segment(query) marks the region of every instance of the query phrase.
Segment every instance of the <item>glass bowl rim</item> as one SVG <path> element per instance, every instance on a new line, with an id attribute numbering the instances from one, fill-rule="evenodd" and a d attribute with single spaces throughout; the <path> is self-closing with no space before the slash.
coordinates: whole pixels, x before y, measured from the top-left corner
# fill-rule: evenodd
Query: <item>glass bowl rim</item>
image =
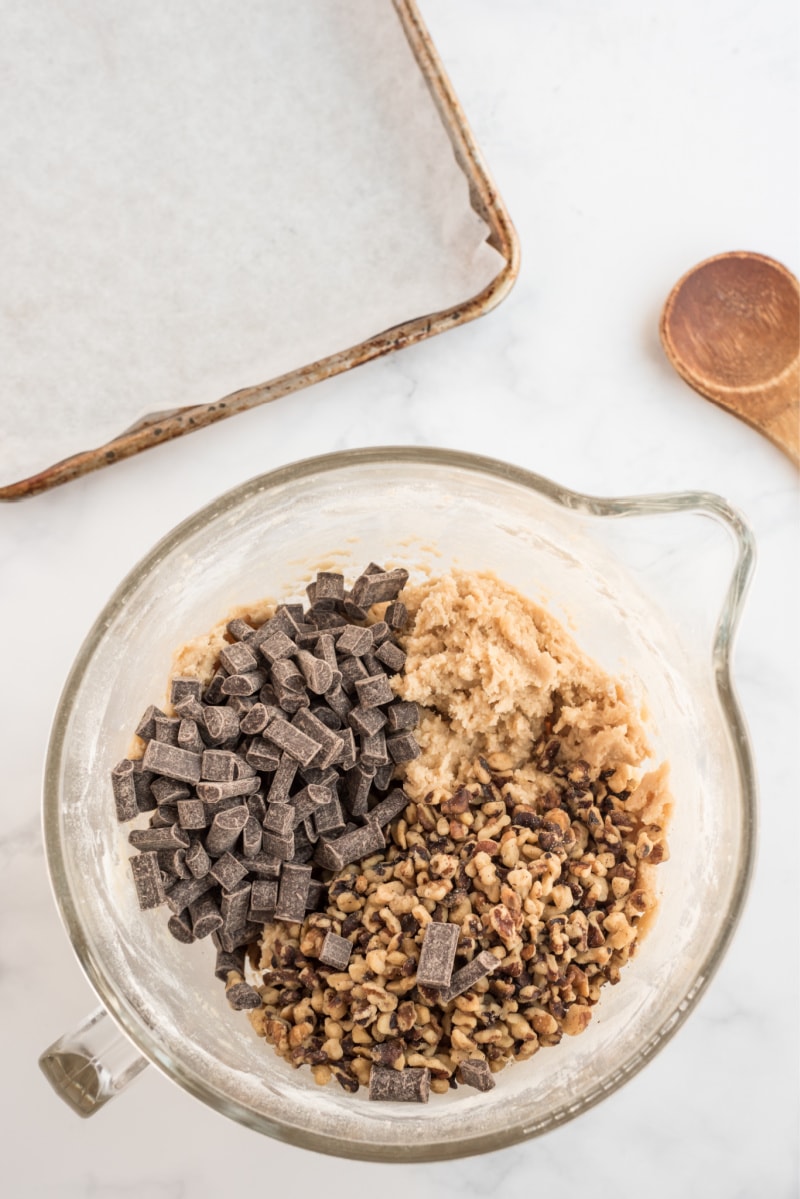
<path id="1" fill-rule="evenodd" d="M 315 1151 L 351 1159 L 385 1161 L 440 1161 L 498 1150 L 545 1133 L 587 1111 L 635 1075 L 673 1036 L 694 1008 L 723 959 L 742 913 L 753 869 L 756 845 L 757 787 L 749 738 L 731 678 L 731 649 L 754 567 L 755 547 L 753 534 L 745 518 L 721 496 L 701 490 L 604 498 L 573 491 L 535 473 L 503 461 L 462 451 L 423 446 L 385 446 L 338 451 L 297 461 L 250 479 L 223 493 L 178 524 L 134 565 L 107 601 L 84 640 L 65 683 L 54 716 L 44 769 L 42 818 L 46 859 L 56 906 L 85 976 L 112 1018 L 146 1058 L 172 1080 L 217 1111 L 262 1134 Z M 721 709 L 729 730 L 742 799 L 742 848 L 730 907 L 704 960 L 697 967 L 693 984 L 652 1039 L 632 1054 L 613 1075 L 577 1104 L 565 1105 L 531 1127 L 522 1120 L 501 1131 L 460 1140 L 409 1145 L 355 1143 L 283 1122 L 279 1116 L 255 1113 L 176 1061 L 160 1048 L 125 997 L 117 993 L 84 935 L 78 905 L 70 890 L 59 810 L 61 765 L 66 732 L 84 674 L 108 626 L 146 577 L 174 550 L 206 524 L 263 490 L 271 490 L 320 474 L 365 465 L 425 464 L 471 472 L 521 486 L 568 510 L 608 519 L 693 512 L 711 517 L 726 528 L 735 543 L 736 560 L 713 639 L 711 659 Z"/>

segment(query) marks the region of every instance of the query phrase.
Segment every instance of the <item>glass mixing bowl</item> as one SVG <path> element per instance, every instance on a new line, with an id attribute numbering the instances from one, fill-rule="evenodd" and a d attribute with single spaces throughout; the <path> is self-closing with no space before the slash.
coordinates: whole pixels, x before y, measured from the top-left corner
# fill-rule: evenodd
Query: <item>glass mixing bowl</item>
<path id="1" fill-rule="evenodd" d="M 76 1109 L 87 1115 L 118 1091 L 149 1060 L 199 1099 L 256 1131 L 340 1156 L 391 1161 L 433 1160 L 493 1150 L 547 1131 L 585 1111 L 637 1072 L 685 1020 L 721 960 L 742 907 L 754 849 L 755 786 L 748 742 L 730 680 L 730 644 L 752 567 L 753 541 L 743 521 L 722 499 L 705 493 L 604 500 L 576 494 L 523 470 L 484 458 L 434 449 L 386 448 L 339 453 L 297 463 L 243 484 L 178 526 L 130 573 L 99 616 L 73 667 L 57 711 L 46 767 L 44 806 L 46 847 L 55 895 L 78 957 L 104 1008 L 42 1055 L 44 1071 Z M 461 1088 L 422 1106 L 380 1103 L 315 1085 L 308 1070 L 293 1070 L 255 1037 L 245 1016 L 231 1011 L 213 974 L 213 947 L 205 941 L 186 947 L 169 936 L 164 911 L 140 912 L 126 865 L 128 828 L 117 825 L 109 784 L 109 770 L 126 752 L 133 727 L 147 705 L 164 699 L 173 650 L 218 622 L 232 607 L 264 597 L 298 599 L 313 570 L 330 556 L 351 577 L 371 559 L 439 573 L 453 566 L 492 571 L 550 609 L 607 671 L 621 676 L 647 708 L 655 758 L 671 761 L 675 807 L 670 832 L 671 859 L 657 870 L 661 912 L 617 986 L 605 988 L 588 1031 L 503 1072 L 488 1095 Z"/>

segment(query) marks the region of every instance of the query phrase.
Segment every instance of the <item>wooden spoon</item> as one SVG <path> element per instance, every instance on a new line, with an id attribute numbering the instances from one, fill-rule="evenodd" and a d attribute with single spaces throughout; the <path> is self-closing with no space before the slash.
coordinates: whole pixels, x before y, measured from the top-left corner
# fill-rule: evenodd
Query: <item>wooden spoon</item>
<path id="1" fill-rule="evenodd" d="M 800 292 L 797 279 L 781 263 L 752 252 L 729 252 L 709 259 L 692 268 L 679 280 L 668 297 L 661 316 L 660 335 L 665 352 L 675 369 L 692 388 L 760 430 L 800 465 Z"/>

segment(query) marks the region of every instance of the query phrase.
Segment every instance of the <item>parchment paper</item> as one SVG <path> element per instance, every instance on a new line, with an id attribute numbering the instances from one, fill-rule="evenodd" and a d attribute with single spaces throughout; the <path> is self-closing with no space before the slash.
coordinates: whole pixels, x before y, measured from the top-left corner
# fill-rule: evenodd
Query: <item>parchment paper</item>
<path id="1" fill-rule="evenodd" d="M 138 0 L 0 0 L 0 485 L 14 482 L 74 453 L 101 445 L 146 414 L 209 401 L 342 350 L 394 324 L 462 302 L 482 289 L 500 270 L 502 258 L 484 242 L 488 229 L 469 206 L 467 184 L 389 0 Z"/>

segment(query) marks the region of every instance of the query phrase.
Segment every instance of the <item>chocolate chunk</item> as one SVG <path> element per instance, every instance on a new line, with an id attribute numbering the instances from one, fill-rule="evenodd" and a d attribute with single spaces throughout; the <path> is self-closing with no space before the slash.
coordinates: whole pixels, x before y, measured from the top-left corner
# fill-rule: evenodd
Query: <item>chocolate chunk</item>
<path id="1" fill-rule="evenodd" d="M 331 668 L 332 672 L 337 673 L 339 669 L 338 662 L 335 650 L 335 639 L 334 634 L 316 631 L 314 650 L 315 655 L 326 662 Z"/>
<path id="2" fill-rule="evenodd" d="M 138 815 L 139 810 L 136 799 L 136 790 L 134 780 L 134 764 L 132 760 L 124 759 L 114 767 L 111 773 L 112 787 L 116 808 L 117 819 L 122 822 L 131 820 Z"/>
<path id="3" fill-rule="evenodd" d="M 177 704 L 189 696 L 199 703 L 202 693 L 202 684 L 200 680 L 194 677 L 176 676 L 171 679 L 170 688 L 170 703 L 174 709 Z"/>
<path id="4" fill-rule="evenodd" d="M 347 718 L 349 725 L 359 734 L 363 736 L 371 736 L 381 731 L 388 721 L 385 713 L 377 707 L 365 708 L 357 706 L 350 711 Z"/>
<path id="5" fill-rule="evenodd" d="M 203 704 L 191 694 L 186 694 L 173 703 L 174 711 L 183 719 L 190 719 L 204 726 L 204 713 L 205 709 Z"/>
<path id="6" fill-rule="evenodd" d="M 245 695 L 226 693 L 226 706 L 235 712 L 240 722 L 243 717 L 247 714 L 257 701 L 256 694 Z M 234 676 L 237 678 L 244 678 L 250 676 Z"/>
<path id="7" fill-rule="evenodd" d="M 246 804 L 251 814 L 258 822 L 261 825 L 266 814 L 266 805 L 263 792 L 260 790 L 246 798 Z"/>
<path id="8" fill-rule="evenodd" d="M 388 668 L 390 672 L 396 673 L 402 670 L 405 664 L 406 658 L 406 653 L 392 642 L 387 640 L 375 651 L 375 657 Z"/>
<path id="9" fill-rule="evenodd" d="M 145 910 L 157 907 L 164 901 L 165 895 L 161 872 L 156 852 L 142 852 L 130 859 L 130 863 L 140 908 Z"/>
<path id="10" fill-rule="evenodd" d="M 395 697 L 388 679 L 383 673 L 362 679 L 357 679 L 354 684 L 359 704 L 364 708 L 371 708 L 389 704 Z"/>
<path id="11" fill-rule="evenodd" d="M 205 689 L 203 697 L 203 702 L 208 705 L 217 705 L 223 696 L 222 689 L 222 685 L 226 676 L 222 671 L 217 670 Z"/>
<path id="12" fill-rule="evenodd" d="M 177 804 L 163 804 L 158 807 L 151 816 L 149 822 L 149 827 L 153 829 L 164 829 L 178 823 Z"/>
<path id="13" fill-rule="evenodd" d="M 399 816 L 411 801 L 409 796 L 400 788 L 396 788 L 369 812 L 368 819 L 382 827 L 386 826 L 389 822 Z"/>
<path id="14" fill-rule="evenodd" d="M 287 803 L 274 802 L 269 804 L 263 826 L 266 831 L 284 837 L 295 827 L 295 808 Z"/>
<path id="15" fill-rule="evenodd" d="M 274 913 L 277 902 L 278 890 L 278 885 L 277 881 L 261 879 L 256 879 L 252 884 L 250 902 L 251 909 L 264 913 L 269 913 L 267 919 L 271 919 L 271 914 Z"/>
<path id="16" fill-rule="evenodd" d="M 245 884 L 235 890 L 222 895 L 220 906 L 223 923 L 218 933 L 220 947 L 230 954 L 248 939 L 248 927 L 247 916 L 250 906 L 251 885 Z"/>
<path id="17" fill-rule="evenodd" d="M 246 673 L 240 673 L 228 676 L 225 681 L 222 688 L 223 694 L 233 699 L 255 696 L 267 682 L 268 678 L 266 672 L 258 670 Z M 232 704 L 235 709 L 239 706 Z"/>
<path id="18" fill-rule="evenodd" d="M 291 828 L 295 828 L 303 821 L 321 807 L 329 803 L 332 798 L 332 793 L 329 787 L 317 784 L 310 784 L 292 798 L 288 806 L 293 815 Z"/>
<path id="19" fill-rule="evenodd" d="M 158 856 L 159 866 L 162 872 L 175 878 L 185 879 L 192 877 L 185 860 L 187 849 L 182 849 L 158 850 Z"/>
<path id="20" fill-rule="evenodd" d="M 254 647 L 259 647 L 278 634 L 282 634 L 292 642 L 297 638 L 299 624 L 302 619 L 302 606 L 288 605 L 280 605 L 273 616 L 261 625 L 249 642 Z"/>
<path id="21" fill-rule="evenodd" d="M 312 877 L 306 902 L 306 911 L 318 911 L 327 897 L 328 890 L 327 886 L 320 880 Z"/>
<path id="22" fill-rule="evenodd" d="M 248 809 L 251 813 L 244 827 L 242 835 L 242 852 L 245 859 L 251 859 L 257 855 L 261 849 L 262 837 L 262 828 L 261 821 L 254 816 L 248 804 Z"/>
<path id="23" fill-rule="evenodd" d="M 180 717 L 169 717 L 165 715 L 156 715 L 154 719 L 155 732 L 154 733 L 154 739 L 159 742 L 169 745 L 177 745 L 177 738 L 180 721 Z"/>
<path id="24" fill-rule="evenodd" d="M 347 796 L 346 805 L 351 815 L 356 817 L 366 815 L 368 808 L 368 799 L 375 772 L 366 768 L 363 764 L 357 763 L 354 767 L 346 772 Z"/>
<path id="25" fill-rule="evenodd" d="M 183 943 L 188 944 L 192 943 L 195 939 L 192 927 L 191 920 L 186 912 L 180 914 L 170 916 L 167 926 L 168 930 L 174 938 Z"/>
<path id="26" fill-rule="evenodd" d="M 202 754 L 205 750 L 205 746 L 196 721 L 188 718 L 182 718 L 178 727 L 177 742 L 178 746 L 190 752 Z"/>
<path id="27" fill-rule="evenodd" d="M 314 606 L 306 613 L 306 622 L 319 630 L 326 631 L 337 631 L 345 627 L 347 623 L 345 617 L 334 611 L 322 609 L 318 606 Z"/>
<path id="28" fill-rule="evenodd" d="M 226 631 L 237 641 L 245 641 L 253 636 L 255 631 L 253 627 L 245 621 L 239 618 L 235 618 L 226 624 Z"/>
<path id="29" fill-rule="evenodd" d="M 226 987 L 225 994 L 229 1004 L 235 1011 L 248 1010 L 253 1010 L 261 1006 L 261 999 L 257 991 L 244 981 L 237 981 Z"/>
<path id="30" fill-rule="evenodd" d="M 374 643 L 371 629 L 359 625 L 349 624 L 337 638 L 335 643 L 337 655 L 347 655 L 353 657 L 361 657 L 373 648 Z"/>
<path id="31" fill-rule="evenodd" d="M 313 761 L 314 767 L 325 770 L 341 757 L 342 749 L 342 743 L 335 733 L 313 715 L 310 711 L 302 710 L 293 717 L 292 726 L 300 731 L 316 743 L 319 752 L 304 765 L 308 765 Z"/>
<path id="32" fill-rule="evenodd" d="M 453 967 L 460 931 L 459 925 L 444 922 L 432 921 L 425 928 L 417 971 L 417 984 L 439 989 L 448 987 L 452 977 Z"/>
<path id="33" fill-rule="evenodd" d="M 205 806 L 202 801 L 194 799 L 184 799 L 177 802 L 178 823 L 182 829 L 195 830 L 207 827 L 207 819 Z"/>
<path id="34" fill-rule="evenodd" d="M 344 831 L 345 825 L 341 807 L 338 799 L 334 798 L 327 803 L 317 808 L 313 813 L 314 829 L 317 837 L 324 835 L 334 835 Z"/>
<path id="35" fill-rule="evenodd" d="M 154 773 L 143 769 L 141 758 L 133 761 L 133 781 L 138 811 L 143 812 L 153 811 L 156 807 L 156 800 L 150 788 L 156 777 Z"/>
<path id="36" fill-rule="evenodd" d="M 263 732 L 272 716 L 277 714 L 276 709 L 269 709 L 263 702 L 257 702 L 240 721 L 240 731 L 246 734 L 253 735 Z"/>
<path id="37" fill-rule="evenodd" d="M 201 759 L 200 755 L 152 739 L 148 743 L 143 759 L 143 768 L 172 779 L 194 783 L 200 781 Z"/>
<path id="38" fill-rule="evenodd" d="M 352 728 L 338 730 L 337 735 L 342 743 L 342 749 L 337 764 L 340 769 L 344 771 L 351 769 L 357 763 L 358 757 L 356 744 Z"/>
<path id="39" fill-rule="evenodd" d="M 386 740 L 382 730 L 368 736 L 360 736 L 360 759 L 365 768 L 376 770 L 389 762 Z"/>
<path id="40" fill-rule="evenodd" d="M 135 730 L 136 735 L 146 740 L 152 739 L 155 735 L 155 717 L 162 717 L 166 715 L 163 711 L 154 705 L 150 705 L 141 718 Z"/>
<path id="41" fill-rule="evenodd" d="M 204 752 L 202 756 L 201 767 L 201 776 L 204 781 L 215 782 L 223 782 L 230 781 L 236 777 L 236 755 L 230 751 L 224 750 L 215 750 L 211 749 Z"/>
<path id="42" fill-rule="evenodd" d="M 262 850 L 271 857 L 279 858 L 283 863 L 291 860 L 295 851 L 295 841 L 293 832 L 282 837 L 265 831 L 262 835 Z"/>
<path id="43" fill-rule="evenodd" d="M 193 935 L 198 939 L 202 939 L 217 931 L 222 925 L 223 921 L 217 903 L 210 892 L 206 892 L 189 905 L 189 913 L 191 917 Z"/>
<path id="44" fill-rule="evenodd" d="M 393 762 L 397 764 L 413 760 L 420 756 L 421 750 L 417 741 L 412 733 L 406 731 L 390 735 L 386 740 L 386 747 Z"/>
<path id="45" fill-rule="evenodd" d="M 210 804 L 223 799 L 234 797 L 242 797 L 256 792 L 260 786 L 260 781 L 256 775 L 249 777 L 236 778 L 227 782 L 198 782 L 196 789 L 198 797 L 205 802 Z"/>
<path id="46" fill-rule="evenodd" d="M 376 771 L 373 780 L 373 786 L 376 791 L 386 791 L 393 779 L 395 766 L 390 761 L 387 765 L 379 767 Z"/>
<path id="47" fill-rule="evenodd" d="M 384 620 L 373 623 L 370 627 L 372 633 L 374 646 L 377 647 L 384 643 L 387 639 L 391 638 L 391 631 L 388 624 Z"/>
<path id="48" fill-rule="evenodd" d="M 306 900 L 311 879 L 311 866 L 288 863 L 283 867 L 279 884 L 278 899 L 275 911 L 275 920 L 282 920 L 292 923 L 301 923 L 304 917 Z"/>
<path id="49" fill-rule="evenodd" d="M 368 673 L 360 658 L 344 657 L 339 664 L 339 670 L 342 676 L 342 686 L 346 693 L 350 695 L 355 695 L 355 682 L 368 678 Z"/>
<path id="50" fill-rule="evenodd" d="M 218 943 L 220 937 L 216 934 L 213 938 L 217 947 L 215 970 L 215 977 L 226 983 L 231 970 L 241 974 L 244 970 L 245 955 L 241 948 L 227 953 Z"/>
<path id="51" fill-rule="evenodd" d="M 214 862 L 210 869 L 209 874 L 222 886 L 225 891 L 233 891 L 245 877 L 249 871 L 246 866 L 230 853 L 226 852 Z"/>
<path id="52" fill-rule="evenodd" d="M 389 627 L 395 631 L 401 631 L 406 627 L 408 620 L 408 612 L 405 604 L 400 601 L 396 601 L 389 604 L 384 613 L 384 618 Z"/>
<path id="53" fill-rule="evenodd" d="M 405 1102 L 425 1103 L 429 1100 L 431 1075 L 429 1069 L 416 1067 L 406 1067 L 399 1071 L 391 1067 L 385 1067 L 373 1064 L 370 1074 L 369 1087 L 369 1100 L 374 1101 Z"/>
<path id="54" fill-rule="evenodd" d="M 210 706 L 205 709 L 204 718 L 208 740 L 214 744 L 219 744 L 239 737 L 239 716 L 232 708 L 220 706 Z"/>
<path id="55" fill-rule="evenodd" d="M 345 833 L 334 841 L 319 841 L 314 860 L 324 868 L 339 871 L 343 866 L 359 860 L 385 847 L 385 841 L 381 828 L 376 824 L 371 822 L 366 825 Z"/>
<path id="56" fill-rule="evenodd" d="M 463 1084 L 471 1087 L 481 1092 L 486 1092 L 494 1088 L 496 1084 L 487 1060 L 465 1059 L 459 1065 L 457 1072 L 459 1079 Z"/>
<path id="57" fill-rule="evenodd" d="M 226 645 L 219 653 L 219 659 L 222 665 L 229 675 L 245 674 L 257 670 L 259 663 L 256 654 L 252 648 L 246 643 L 240 641 L 230 645 Z"/>
<path id="58" fill-rule="evenodd" d="M 317 573 L 314 589 L 314 597 L 311 602 L 319 605 L 322 601 L 341 602 L 344 598 L 344 578 L 341 573 L 335 572 L 322 571 Z"/>
<path id="59" fill-rule="evenodd" d="M 471 988 L 478 981 L 496 969 L 500 962 L 490 951 L 482 951 L 475 958 L 453 974 L 447 987 L 440 991 L 439 1002 L 444 1005 Z"/>
<path id="60" fill-rule="evenodd" d="M 312 715 L 329 729 L 333 731 L 340 731 L 342 727 L 342 722 L 338 715 L 325 704 L 312 705 L 309 710 Z"/>
<path id="61" fill-rule="evenodd" d="M 280 762 L 280 754 L 276 747 L 265 741 L 260 736 L 253 740 L 246 754 L 246 761 L 257 770 L 263 773 L 272 773 L 278 769 Z"/>
<path id="62" fill-rule="evenodd" d="M 172 779 L 163 777 L 154 779 L 151 785 L 151 791 L 159 807 L 176 804 L 180 800 L 189 798 L 191 793 L 185 783 Z"/>
<path id="63" fill-rule="evenodd" d="M 351 703 L 341 685 L 333 687 L 326 695 L 325 699 L 330 708 L 340 719 L 345 720 L 352 707 Z"/>
<path id="64" fill-rule="evenodd" d="M 401 701 L 397 700 L 386 708 L 387 728 L 393 732 L 412 730 L 417 726 L 419 719 L 418 705 L 412 701 Z"/>
<path id="65" fill-rule="evenodd" d="M 251 764 L 246 761 L 246 757 L 236 752 L 234 755 L 234 776 L 236 780 L 256 778 L 258 772 Z M 241 744 L 244 755 L 250 745 L 250 741 L 244 740 Z"/>
<path id="66" fill-rule="evenodd" d="M 128 839 L 130 844 L 142 851 L 156 851 L 164 849 L 188 848 L 190 844 L 189 836 L 175 823 L 166 828 L 154 828 L 134 830 L 130 833 Z"/>
<path id="67" fill-rule="evenodd" d="M 171 888 L 166 897 L 167 904 L 174 914 L 179 914 L 199 897 L 215 885 L 213 879 L 206 875 L 205 877 L 179 881 Z"/>
<path id="68" fill-rule="evenodd" d="M 264 734 L 266 739 L 277 746 L 294 759 L 302 764 L 308 765 L 316 756 L 320 749 L 320 744 L 294 725 L 282 719 L 274 719 L 267 727 Z"/>
<path id="69" fill-rule="evenodd" d="M 376 603 L 394 600 L 405 585 L 408 579 L 408 572 L 403 569 L 397 569 L 390 571 L 369 573 L 365 572 L 356 580 L 351 591 L 351 600 L 363 608 L 369 608 Z"/>
<path id="70" fill-rule="evenodd" d="M 367 673 L 367 677 L 373 677 L 389 673 L 384 664 L 378 660 L 373 652 L 369 651 L 362 656 L 361 661 Z"/>
<path id="71" fill-rule="evenodd" d="M 289 659 L 296 651 L 296 646 L 293 639 L 284 632 L 276 629 L 269 637 L 258 642 L 258 649 L 262 656 L 271 667 L 279 661 Z"/>
<path id="72" fill-rule="evenodd" d="M 185 861 L 187 866 L 194 877 L 198 879 L 205 878 L 209 871 L 211 864 L 211 860 L 201 841 L 194 839 L 186 853 Z"/>
<path id="73" fill-rule="evenodd" d="M 249 872 L 259 878 L 277 879 L 279 877 L 282 861 L 279 857 L 271 855 L 263 850 L 255 856 L 247 861 Z"/>
<path id="74" fill-rule="evenodd" d="M 210 856 L 215 857 L 220 856 L 234 847 L 250 815 L 246 805 L 238 805 L 225 811 L 218 813 L 214 818 L 205 840 L 205 847 Z"/>
<path id="75" fill-rule="evenodd" d="M 219 814 L 241 806 L 246 801 L 245 797 L 239 796 L 234 796 L 220 799 L 212 802 L 205 803 L 207 821 L 210 826 L 214 818 Z"/>
<path id="76" fill-rule="evenodd" d="M 283 753 L 279 759 L 279 763 L 266 798 L 268 804 L 285 801 L 288 797 L 297 771 L 297 761 L 287 753 Z"/>
<path id="77" fill-rule="evenodd" d="M 325 936 L 319 956 L 319 962 L 332 967 L 340 972 L 347 969 L 352 950 L 351 942 L 329 930 Z"/>
<path id="78" fill-rule="evenodd" d="M 334 681 L 334 671 L 326 661 L 304 650 L 300 650 L 297 654 L 297 661 L 306 684 L 311 692 L 317 695 L 322 695 L 330 689 Z"/>

